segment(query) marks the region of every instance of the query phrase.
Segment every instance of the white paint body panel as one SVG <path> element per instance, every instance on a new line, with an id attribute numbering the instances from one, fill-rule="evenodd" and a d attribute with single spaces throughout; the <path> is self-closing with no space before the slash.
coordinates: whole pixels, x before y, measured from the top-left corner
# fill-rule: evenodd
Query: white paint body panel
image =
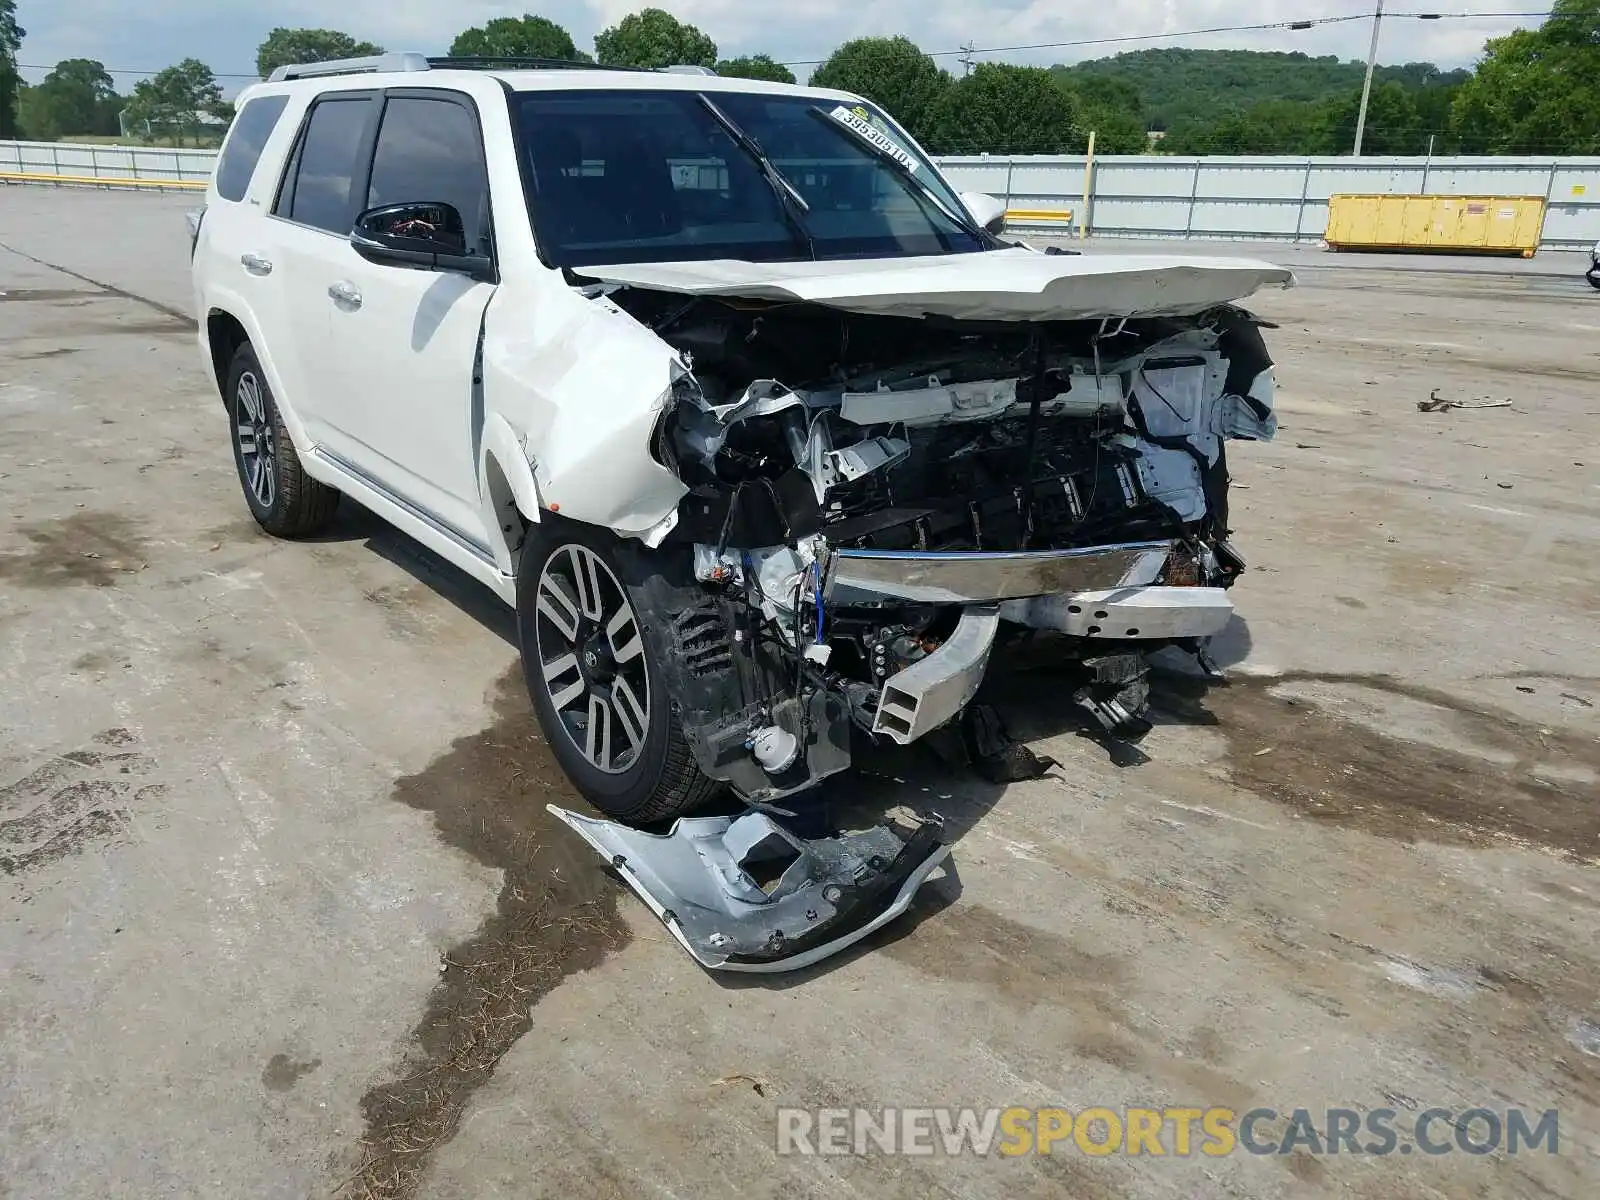
<path id="1" fill-rule="evenodd" d="M 609 265 L 584 272 L 604 281 L 688 294 L 816 303 L 863 314 L 1011 321 L 1094 319 L 1108 317 L 1191 314 L 1249 296 L 1264 286 L 1292 287 L 1293 273 L 1270 263 L 1245 259 L 1113 254 L 1047 255 L 1023 247 L 982 253 L 869 260 L 768 263 L 721 260 L 700 262 Z"/>
<path id="2" fill-rule="evenodd" d="M 346 241 L 328 237 L 329 251 L 318 262 L 317 284 L 310 300 L 325 312 L 329 323 L 320 375 L 338 420 L 331 430 L 345 456 L 359 468 L 478 543 L 488 545 L 479 499 L 478 468 L 474 453 L 483 416 L 474 405 L 473 367 L 484 311 L 496 287 L 460 275 L 395 268 L 366 262 Z M 361 298 L 357 307 L 329 296 L 330 286 L 348 286 Z"/>

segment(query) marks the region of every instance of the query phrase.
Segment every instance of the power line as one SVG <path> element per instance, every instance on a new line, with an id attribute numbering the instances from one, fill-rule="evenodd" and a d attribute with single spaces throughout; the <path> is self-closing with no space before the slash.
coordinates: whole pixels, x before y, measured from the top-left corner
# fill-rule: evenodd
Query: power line
<path id="1" fill-rule="evenodd" d="M 1222 34 L 1279 30 L 1298 32 L 1321 26 L 1369 20 L 1371 13 L 1356 13 L 1262 23 L 1210 27 L 1170 32 L 1108 36 L 1064 41 L 979 48 L 968 45 L 945 50 L 923 52 L 930 58 L 984 55 L 1131 43 Z M 1385 13 L 1385 19 L 1458 20 L 1548 18 L 1555 14 L 1547 10 L 1534 11 L 1464 12 L 1440 12 L 1418 11 Z M 160 70 L 102 67 L 110 75 L 154 76 Z M 213 72 L 213 78 L 255 80 L 261 76 L 254 72 Z M 781 65 L 793 67 L 822 65 L 828 59 L 811 60 L 784 60 Z M 18 68 L 26 70 L 52 71 L 51 65 L 19 63 Z"/>
<path id="2" fill-rule="evenodd" d="M 1067 41 L 978 48 L 966 46 L 948 50 L 923 51 L 930 58 L 1074 48 L 1088 46 L 1118 44 L 1229 33 L 1281 30 L 1298 32 L 1320 26 L 1370 20 L 1372 13 L 1356 13 L 1262 23 L 1213 27 L 1158 33 L 1108 36 Z M 1549 11 L 1521 11 L 1517 12 L 1408 12 L 1386 13 L 1386 17 L 1425 20 L 1501 19 L 1541 17 L 1547 18 L 1554 14 Z M 786 60 L 783 66 L 820 66 L 828 59 L 813 60 Z"/>

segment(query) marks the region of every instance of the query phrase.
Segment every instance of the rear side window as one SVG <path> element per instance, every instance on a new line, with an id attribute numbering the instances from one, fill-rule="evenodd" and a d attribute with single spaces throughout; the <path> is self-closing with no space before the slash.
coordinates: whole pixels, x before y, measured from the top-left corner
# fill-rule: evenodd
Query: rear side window
<path id="1" fill-rule="evenodd" d="M 266 142 L 287 104 L 288 97 L 283 95 L 257 97 L 247 102 L 236 116 L 219 160 L 216 177 L 217 191 L 222 198 L 237 202 L 243 199 Z"/>
<path id="2" fill-rule="evenodd" d="M 341 235 L 349 233 L 357 213 L 352 201 L 352 182 L 358 171 L 363 136 L 373 101 L 369 96 L 354 98 L 324 98 L 312 110 L 274 212 L 296 222 Z"/>
<path id="3" fill-rule="evenodd" d="M 486 170 L 479 126 L 471 108 L 450 100 L 396 95 L 387 101 L 376 143 L 366 208 L 410 202 L 446 202 L 461 212 L 468 249 L 490 254 Z"/>

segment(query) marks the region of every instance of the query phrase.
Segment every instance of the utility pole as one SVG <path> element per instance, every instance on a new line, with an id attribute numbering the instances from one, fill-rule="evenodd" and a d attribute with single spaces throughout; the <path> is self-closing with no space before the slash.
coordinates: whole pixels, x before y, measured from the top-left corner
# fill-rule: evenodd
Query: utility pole
<path id="1" fill-rule="evenodd" d="M 1377 0 L 1373 23 L 1365 76 L 1354 141 L 1353 157 L 1362 157 L 1363 141 L 1379 37 L 1383 8 L 1383 0 Z"/>
<path id="2" fill-rule="evenodd" d="M 969 39 L 969 42 L 960 47 L 963 53 L 959 60 L 962 64 L 964 69 L 964 76 L 970 75 L 974 62 L 973 55 L 975 51 L 975 46 Z"/>

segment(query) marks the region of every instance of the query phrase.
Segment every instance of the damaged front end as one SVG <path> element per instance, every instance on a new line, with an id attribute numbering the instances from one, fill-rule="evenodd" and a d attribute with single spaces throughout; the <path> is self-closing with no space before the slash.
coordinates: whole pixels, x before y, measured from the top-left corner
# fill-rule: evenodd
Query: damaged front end
<path id="1" fill-rule="evenodd" d="M 1074 696 L 1088 723 L 1121 738 L 1145 732 L 1147 653 L 1174 644 L 1205 658 L 1205 643 L 1232 619 L 1227 590 L 1246 565 L 1229 542 L 1225 440 L 1273 437 L 1272 366 L 1254 317 L 1226 303 L 1192 314 L 1029 322 L 851 312 L 823 304 L 681 294 L 624 286 L 607 297 L 679 352 L 684 366 L 656 431 L 652 454 L 687 487 L 658 549 L 684 564 L 675 582 L 655 582 L 674 712 L 701 770 L 752 806 L 740 817 L 683 818 L 665 836 L 557 813 L 610 861 L 704 966 L 742 970 L 787 970 L 830 954 L 896 915 L 945 854 L 933 821 L 902 837 L 885 828 L 805 842 L 771 819 L 781 803 L 850 765 L 853 734 L 906 746 L 951 725 L 971 707 L 997 643 L 1027 630 L 1056 633 L 1081 677 Z M 753 867 L 782 861 L 765 889 Z"/>
<path id="2" fill-rule="evenodd" d="M 688 487 L 672 537 L 692 545 L 696 578 L 710 602 L 724 606 L 736 650 L 765 663 L 766 695 L 744 694 L 805 749 L 807 731 L 842 718 L 866 733 L 905 745 L 948 723 L 972 701 L 996 639 L 1023 628 L 1061 634 L 1075 657 L 1094 664 L 1083 707 L 1109 732 L 1137 731 L 1144 711 L 1142 655 L 1170 643 L 1198 650 L 1232 618 L 1226 590 L 1245 566 L 1228 539 L 1225 440 L 1273 436 L 1272 367 L 1255 320 L 1238 308 L 1222 306 L 1194 316 L 1024 324 L 870 316 L 808 306 L 669 299 L 641 291 L 618 297 L 693 364 L 660 431 L 657 451 Z M 747 771 L 719 775 L 756 800 L 786 794 L 846 765 L 832 745 L 804 770 L 788 753 L 768 758 L 759 718 L 747 727 Z M 725 728 L 707 732 L 720 745 L 741 740 Z M 799 723 L 777 719 L 787 705 Z"/>

